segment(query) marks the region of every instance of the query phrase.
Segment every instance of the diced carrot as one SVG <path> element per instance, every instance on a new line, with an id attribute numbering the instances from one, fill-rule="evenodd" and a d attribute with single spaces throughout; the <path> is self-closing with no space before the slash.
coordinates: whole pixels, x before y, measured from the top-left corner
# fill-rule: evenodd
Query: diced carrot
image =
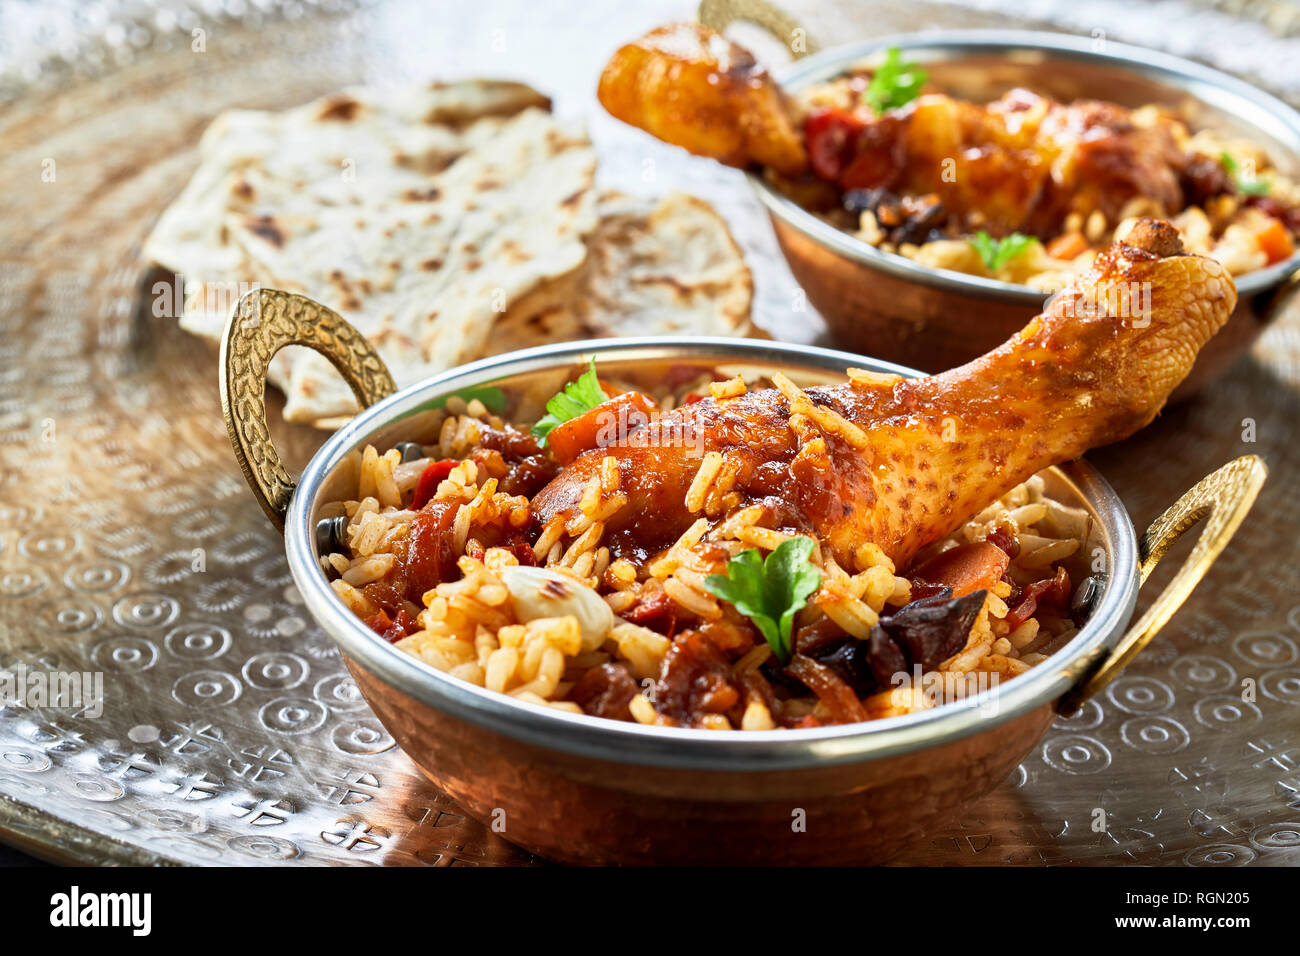
<path id="1" fill-rule="evenodd" d="M 1269 224 L 1256 234 L 1256 240 L 1261 250 L 1266 254 L 1269 264 L 1279 262 L 1290 257 L 1294 251 L 1294 245 L 1291 237 L 1285 225 L 1277 219 L 1270 218 Z"/>
<path id="2" fill-rule="evenodd" d="M 1089 242 L 1081 232 L 1068 232 L 1058 236 L 1050 241 L 1046 247 L 1046 251 L 1050 257 L 1062 260 L 1072 260 L 1089 249 Z"/>
<path id="3" fill-rule="evenodd" d="M 954 547 L 930 559 L 911 571 L 910 576 L 914 580 L 953 587 L 953 597 L 959 597 L 983 589 L 989 589 L 1001 579 L 1009 566 L 1010 558 L 1003 549 L 987 541 L 982 541 Z"/>
<path id="4" fill-rule="evenodd" d="M 646 421 L 659 409 L 655 401 L 642 393 L 633 391 L 620 394 L 579 416 L 557 425 L 547 436 L 547 442 L 556 460 L 564 466 L 585 450 L 621 440 L 627 431 Z"/>

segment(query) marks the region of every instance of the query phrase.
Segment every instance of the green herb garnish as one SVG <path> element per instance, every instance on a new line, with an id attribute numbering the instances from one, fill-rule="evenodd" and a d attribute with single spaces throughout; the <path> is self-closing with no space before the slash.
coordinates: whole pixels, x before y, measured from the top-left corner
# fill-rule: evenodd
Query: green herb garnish
<path id="1" fill-rule="evenodd" d="M 1241 172 L 1239 164 L 1230 154 L 1225 151 L 1220 156 L 1221 163 L 1227 172 L 1233 177 L 1237 190 L 1244 195 L 1253 196 L 1267 195 L 1271 187 L 1269 181 L 1256 178 L 1252 171 L 1251 175 L 1245 175 Z"/>
<path id="2" fill-rule="evenodd" d="M 889 47 L 884 61 L 874 72 L 867 88 L 863 94 L 863 99 L 879 115 L 887 110 L 903 106 L 917 98 L 927 80 L 927 74 L 918 64 L 904 61 L 899 47 Z"/>
<path id="3" fill-rule="evenodd" d="M 785 540 L 763 560 L 757 548 L 744 551 L 728 562 L 726 575 L 711 574 L 704 581 L 706 589 L 716 596 L 731 603 L 757 625 L 775 654 L 784 663 L 790 660 L 792 648 L 791 634 L 794 617 L 820 585 L 822 575 L 809 561 L 815 542 L 807 536 Z"/>
<path id="4" fill-rule="evenodd" d="M 507 404 L 505 393 L 499 388 L 492 386 L 478 386 L 461 389 L 452 394 L 468 403 L 476 399 L 480 401 L 489 411 L 499 414 L 504 413 Z M 444 399 L 442 404 L 446 405 Z"/>
<path id="5" fill-rule="evenodd" d="M 987 232 L 980 230 L 968 242 L 979 254 L 988 271 L 996 273 L 1005 264 L 1023 253 L 1039 240 L 1016 232 L 1000 240 L 995 240 Z"/>
<path id="6" fill-rule="evenodd" d="M 422 411 L 442 409 L 446 407 L 448 400 L 452 397 L 457 397 L 461 399 L 467 404 L 477 399 L 491 412 L 498 414 L 504 414 L 507 408 L 507 400 L 505 392 L 494 386 L 474 386 L 462 389 L 435 400 L 423 403 L 411 410 L 410 414 Z"/>
<path id="7" fill-rule="evenodd" d="M 547 414 L 537 421 L 530 431 L 545 446 L 547 436 L 554 427 L 579 416 L 609 400 L 598 380 L 593 357 L 587 371 L 575 381 L 564 386 L 563 390 L 552 397 L 546 404 Z"/>

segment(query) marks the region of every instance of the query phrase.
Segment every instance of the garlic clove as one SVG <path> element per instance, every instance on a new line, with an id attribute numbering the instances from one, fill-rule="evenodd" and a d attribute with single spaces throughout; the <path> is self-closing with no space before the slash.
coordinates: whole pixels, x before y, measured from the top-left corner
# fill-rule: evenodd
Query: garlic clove
<path id="1" fill-rule="evenodd" d="M 522 623 L 541 618 L 572 616 L 577 620 L 581 636 L 582 652 L 594 651 L 601 646 L 615 622 L 613 613 L 609 606 L 595 591 L 569 576 L 546 568 L 526 566 L 510 566 L 501 569 L 497 574 L 510 593 L 510 601 L 518 621 Z"/>

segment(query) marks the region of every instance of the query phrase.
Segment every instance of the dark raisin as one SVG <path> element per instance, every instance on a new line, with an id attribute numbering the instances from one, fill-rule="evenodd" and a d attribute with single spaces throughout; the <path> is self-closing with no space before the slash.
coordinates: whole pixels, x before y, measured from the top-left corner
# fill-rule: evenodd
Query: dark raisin
<path id="1" fill-rule="evenodd" d="M 575 684 L 569 694 L 569 699 L 580 706 L 584 712 L 590 715 L 620 720 L 633 720 L 628 704 L 639 692 L 638 685 L 623 663 L 607 663 L 588 670 Z"/>
<path id="2" fill-rule="evenodd" d="M 980 590 L 958 598 L 937 595 L 910 603 L 888 617 L 881 618 L 880 625 L 897 644 L 912 665 L 920 665 L 923 671 L 931 670 L 943 661 L 957 653 L 967 642 L 971 629 L 987 595 L 986 591 Z"/>
<path id="3" fill-rule="evenodd" d="M 868 644 L 870 653 L 870 665 L 876 684 L 883 689 L 892 686 L 894 674 L 908 674 L 909 668 L 907 659 L 897 642 L 879 624 L 872 629 Z"/>
<path id="4" fill-rule="evenodd" d="M 731 666 L 725 655 L 701 632 L 688 629 L 676 637 L 664 658 L 660 677 L 655 686 L 654 697 L 655 708 L 661 714 L 687 726 L 696 725 L 705 715 L 725 713 L 741 700 L 741 690 L 731 682 Z"/>

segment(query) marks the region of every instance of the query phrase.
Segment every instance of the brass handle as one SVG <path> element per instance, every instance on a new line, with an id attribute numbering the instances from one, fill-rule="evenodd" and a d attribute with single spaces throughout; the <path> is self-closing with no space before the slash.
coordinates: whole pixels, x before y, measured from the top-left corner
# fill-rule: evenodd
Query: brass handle
<path id="1" fill-rule="evenodd" d="M 1150 525 L 1139 543 L 1140 584 L 1144 584 L 1158 563 L 1183 534 L 1204 518 L 1206 522 L 1192 551 L 1171 581 L 1137 622 L 1123 637 L 1111 653 L 1084 679 L 1064 695 L 1058 703 L 1058 711 L 1067 716 L 1074 713 L 1090 697 L 1106 686 L 1155 636 L 1183 603 L 1230 541 L 1252 506 L 1267 476 L 1267 468 L 1258 456 L 1248 455 L 1234 460 L 1201 480 Z"/>
<path id="2" fill-rule="evenodd" d="M 395 383 L 382 360 L 356 329 L 333 311 L 305 297 L 273 289 L 257 289 L 243 296 L 228 321 L 220 347 L 220 392 L 225 423 L 236 456 L 254 496 L 275 527 L 282 532 L 289 502 L 296 484 L 283 465 L 270 437 L 264 396 L 267 371 L 273 355 L 286 345 L 304 345 L 325 356 L 346 380 L 364 409 L 396 391 Z"/>
<path id="3" fill-rule="evenodd" d="M 817 47 L 797 20 L 767 0 L 701 0 L 697 13 L 699 23 L 720 33 L 736 21 L 750 22 L 762 27 L 789 49 L 793 58 L 798 59 L 817 51 Z"/>

